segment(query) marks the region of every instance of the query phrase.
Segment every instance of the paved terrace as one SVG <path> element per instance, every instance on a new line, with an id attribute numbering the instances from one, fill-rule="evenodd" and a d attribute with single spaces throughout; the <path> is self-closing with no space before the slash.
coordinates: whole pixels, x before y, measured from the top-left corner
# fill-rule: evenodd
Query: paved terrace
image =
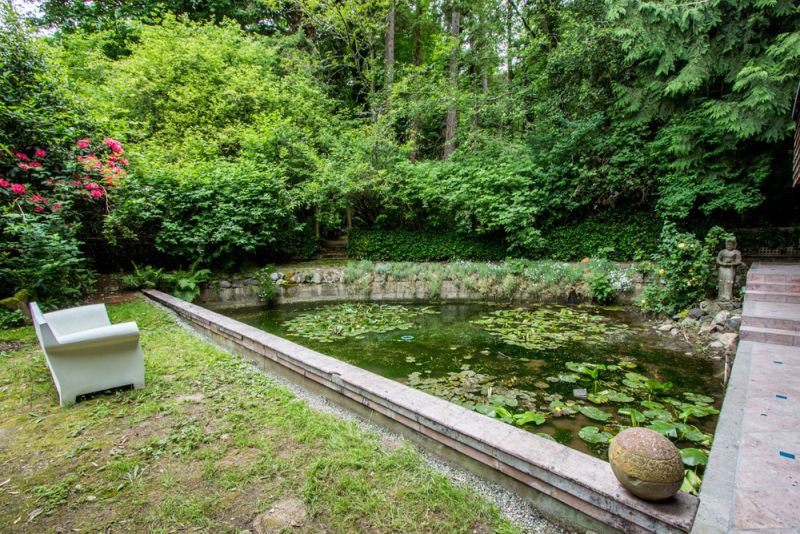
<path id="1" fill-rule="evenodd" d="M 800 264 L 756 264 L 749 271 L 740 340 L 700 497 L 701 502 L 692 532 L 702 534 L 729 532 L 740 534 L 800 532 Z"/>

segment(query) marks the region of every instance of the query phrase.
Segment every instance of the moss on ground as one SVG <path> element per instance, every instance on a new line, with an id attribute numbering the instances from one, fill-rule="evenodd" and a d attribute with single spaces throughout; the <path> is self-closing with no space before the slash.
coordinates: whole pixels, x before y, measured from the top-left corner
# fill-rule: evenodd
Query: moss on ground
<path id="1" fill-rule="evenodd" d="M 514 532 L 493 505 L 428 468 L 414 449 L 406 446 L 390 450 L 381 449 L 380 437 L 335 417 L 315 412 L 285 389 L 246 363 L 198 339 L 179 327 L 162 311 L 141 300 L 109 307 L 113 322 L 136 320 L 139 325 L 146 357 L 146 388 L 100 395 L 61 409 L 32 328 L 0 331 L 0 339 L 12 350 L 0 353 L 0 527 L 1 532 L 68 532 L 75 528 L 83 532 L 170 532 L 175 531 L 240 532 L 251 528 L 254 518 L 278 500 L 293 497 L 303 500 L 309 518 L 291 532 L 461 532 Z"/>

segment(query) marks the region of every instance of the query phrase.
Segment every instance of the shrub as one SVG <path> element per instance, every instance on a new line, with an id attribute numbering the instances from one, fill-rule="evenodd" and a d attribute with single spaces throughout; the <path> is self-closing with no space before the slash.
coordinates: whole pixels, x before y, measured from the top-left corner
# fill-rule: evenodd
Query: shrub
<path id="1" fill-rule="evenodd" d="M 655 312 L 673 314 L 703 299 L 712 292 L 716 285 L 716 275 L 715 262 L 716 254 L 726 234 L 720 227 L 713 227 L 702 242 L 691 233 L 678 231 L 674 223 L 664 223 L 657 253 L 653 256 L 653 269 L 650 275 L 656 282 L 645 286 L 639 305 L 644 309 Z"/>
<path id="2" fill-rule="evenodd" d="M 94 274 L 88 267 L 87 262 L 79 248 L 80 244 L 74 233 L 76 227 L 69 227 L 57 216 L 42 216 L 37 219 L 30 215 L 25 221 L 20 217 L 7 214 L 6 219 L 10 222 L 3 231 L 7 241 L 1 244 L 3 251 L 0 256 L 0 291 L 9 294 L 20 289 L 28 289 L 32 299 L 37 301 L 45 308 L 53 308 L 76 303 L 87 293 L 94 283 Z"/>
<path id="3" fill-rule="evenodd" d="M 348 252 L 352 258 L 379 261 L 409 261 L 414 262 L 459 259 L 482 261 L 503 259 L 508 255 L 504 243 L 477 239 L 470 239 L 451 232 L 418 231 L 404 230 L 351 230 L 348 242 Z"/>
<path id="4" fill-rule="evenodd" d="M 9 310 L 4 308 L 0 308 L 0 330 L 12 328 L 24 325 L 24 316 L 20 310 Z"/>
<path id="5" fill-rule="evenodd" d="M 601 258 L 618 261 L 628 261 L 648 257 L 657 251 L 661 221 L 651 214 L 636 213 L 628 216 L 614 216 L 609 214 L 610 220 L 589 219 L 576 223 L 557 227 L 543 233 L 543 246 L 537 252 L 541 257 L 561 261 L 575 261 L 586 257 Z"/>

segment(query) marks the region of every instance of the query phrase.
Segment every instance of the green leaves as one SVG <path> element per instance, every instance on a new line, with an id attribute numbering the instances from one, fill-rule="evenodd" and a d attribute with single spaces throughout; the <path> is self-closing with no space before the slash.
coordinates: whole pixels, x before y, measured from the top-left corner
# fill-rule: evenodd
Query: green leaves
<path id="1" fill-rule="evenodd" d="M 585 426 L 579 432 L 579 437 L 588 443 L 593 444 L 605 444 L 609 443 L 612 437 L 610 433 L 599 431 L 601 430 L 594 426 Z"/>
<path id="2" fill-rule="evenodd" d="M 680 450 L 680 454 L 684 464 L 689 467 L 704 466 L 707 464 L 708 456 L 706 452 L 695 448 L 685 448 Z"/>
<path id="3" fill-rule="evenodd" d="M 609 336 L 624 333 L 627 327 L 623 324 L 612 324 L 601 316 L 565 308 L 542 308 L 530 310 L 520 308 L 512 310 L 497 310 L 480 319 L 472 321 L 506 343 L 534 350 L 553 349 L 574 342 L 601 342 Z M 605 366 L 595 364 L 571 364 L 567 364 L 568 369 L 596 379 Z"/>
<path id="4" fill-rule="evenodd" d="M 595 407 L 591 406 L 582 406 L 579 410 L 582 414 L 589 418 L 604 422 L 611 418 L 612 414 L 603 411 Z"/>
<path id="5" fill-rule="evenodd" d="M 369 333 L 383 333 L 400 329 L 408 329 L 413 327 L 413 318 L 422 314 L 437 313 L 429 308 L 407 308 L 403 306 L 349 303 L 345 304 L 326 306 L 306 314 L 302 314 L 284 323 L 288 331 L 296 335 L 324 343 L 328 343 L 347 337 L 359 337 Z"/>

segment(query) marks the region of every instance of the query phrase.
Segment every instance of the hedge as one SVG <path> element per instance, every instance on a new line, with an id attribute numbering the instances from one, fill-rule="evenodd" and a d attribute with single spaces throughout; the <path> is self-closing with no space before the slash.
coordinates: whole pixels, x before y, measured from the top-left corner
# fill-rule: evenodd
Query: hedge
<path id="1" fill-rule="evenodd" d="M 451 232 L 418 231 L 406 230 L 359 230 L 355 229 L 350 232 L 348 240 L 348 253 L 351 258 L 378 261 L 439 261 L 457 259 L 484 261 L 505 259 L 508 255 L 505 244 L 501 241 L 491 241 L 484 239 L 467 238 L 461 235 Z"/>

